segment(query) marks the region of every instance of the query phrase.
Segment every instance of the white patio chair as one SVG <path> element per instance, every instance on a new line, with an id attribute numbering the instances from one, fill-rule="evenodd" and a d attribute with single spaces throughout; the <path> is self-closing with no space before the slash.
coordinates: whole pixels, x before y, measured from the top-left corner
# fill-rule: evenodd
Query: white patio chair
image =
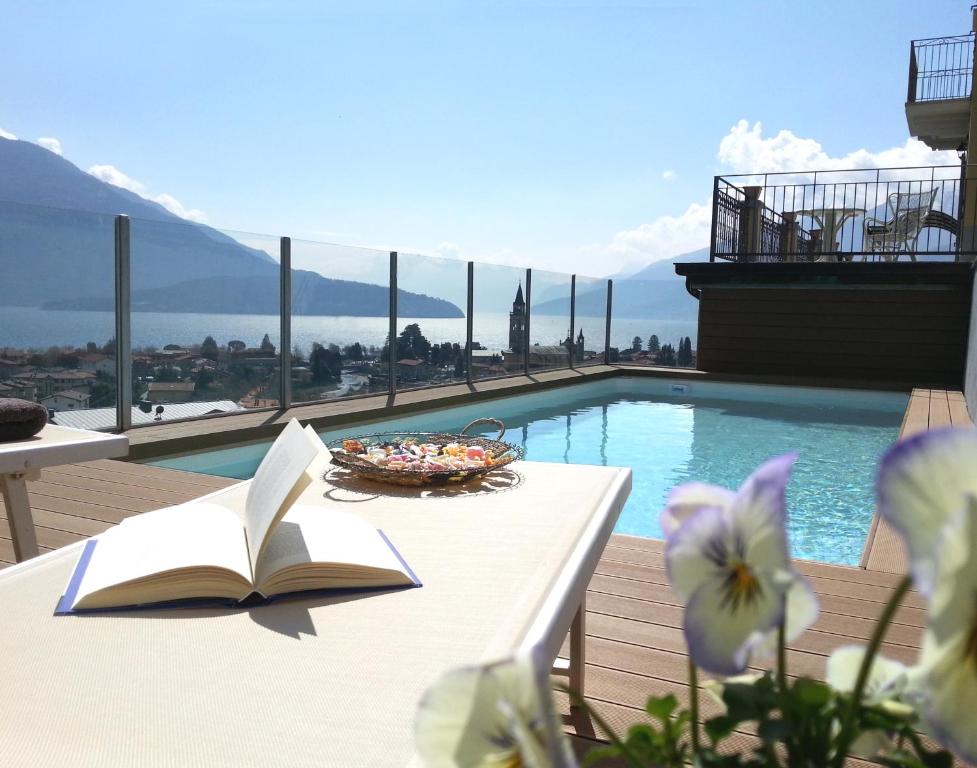
<path id="1" fill-rule="evenodd" d="M 873 253 L 881 253 L 886 261 L 898 260 L 900 255 L 907 254 L 912 261 L 916 261 L 915 253 L 917 240 L 920 232 L 926 225 L 926 217 L 930 213 L 938 189 L 935 187 L 929 190 L 917 192 L 897 192 L 889 195 L 887 202 L 888 215 L 883 219 L 867 216 L 864 221 L 864 250 Z"/>

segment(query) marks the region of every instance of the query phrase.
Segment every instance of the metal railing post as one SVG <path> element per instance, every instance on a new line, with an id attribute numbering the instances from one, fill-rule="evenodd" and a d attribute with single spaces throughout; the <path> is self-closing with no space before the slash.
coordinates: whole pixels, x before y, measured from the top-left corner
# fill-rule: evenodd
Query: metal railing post
<path id="1" fill-rule="evenodd" d="M 715 175 L 712 202 L 712 213 L 710 243 L 710 262 L 714 262 L 716 258 L 716 239 L 718 227 L 718 198 L 720 177 Z"/>
<path id="2" fill-rule="evenodd" d="M 465 359 L 466 381 L 470 386 L 473 380 L 472 367 L 473 329 L 474 299 L 474 261 L 469 261 L 467 265 L 467 291 L 466 314 L 466 334 Z"/>
<path id="3" fill-rule="evenodd" d="M 613 280 L 608 279 L 607 284 L 606 312 L 605 329 L 604 364 L 609 366 L 610 362 L 611 327 L 612 317 L 612 302 Z"/>
<path id="4" fill-rule="evenodd" d="M 115 328 L 116 350 L 116 428 L 120 431 L 128 431 L 132 425 L 132 356 L 131 333 L 131 230 L 129 217 L 124 215 L 116 215 L 114 225 L 115 273 Z"/>
<path id="5" fill-rule="evenodd" d="M 524 359 L 523 364 L 524 374 L 528 376 L 530 371 L 529 360 L 530 338 L 531 308 L 531 285 L 532 269 L 526 268 L 525 310 L 524 339 Z"/>
<path id="6" fill-rule="evenodd" d="M 397 303 L 398 298 L 397 279 L 397 252 L 391 251 L 389 257 L 389 330 L 388 363 L 388 374 L 389 380 L 388 391 L 391 396 L 395 396 L 397 389 L 396 373 L 397 343 L 397 314 L 398 310 Z"/>
<path id="7" fill-rule="evenodd" d="M 292 301 L 291 278 L 291 241 L 289 237 L 280 237 L 280 388 L 279 397 L 281 410 L 286 410 L 291 407 L 291 323 Z"/>
<path id="8" fill-rule="evenodd" d="M 569 368 L 574 368 L 574 359 L 576 350 L 575 341 L 575 309 L 576 287 L 576 276 L 574 273 L 571 277 L 570 306 L 570 316 L 569 339 L 568 353 L 569 357 Z"/>

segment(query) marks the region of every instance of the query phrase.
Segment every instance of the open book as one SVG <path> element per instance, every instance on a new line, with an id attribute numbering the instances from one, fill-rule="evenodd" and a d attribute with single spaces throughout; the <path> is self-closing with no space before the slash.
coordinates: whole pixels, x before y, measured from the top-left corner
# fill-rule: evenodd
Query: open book
<path id="1" fill-rule="evenodd" d="M 55 613 L 188 602 L 230 604 L 258 602 L 291 593 L 317 590 L 420 586 L 418 580 L 385 535 L 361 518 L 332 503 L 302 504 L 295 501 L 325 468 L 329 454 L 313 430 L 292 419 L 269 450 L 250 484 L 241 484 L 186 504 L 134 516 L 88 542 Z"/>

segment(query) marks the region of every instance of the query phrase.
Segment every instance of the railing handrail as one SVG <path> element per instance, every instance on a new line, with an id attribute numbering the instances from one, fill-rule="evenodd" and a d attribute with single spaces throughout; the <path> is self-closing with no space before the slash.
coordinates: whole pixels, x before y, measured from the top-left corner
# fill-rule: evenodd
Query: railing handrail
<path id="1" fill-rule="evenodd" d="M 879 168 L 874 167 L 864 168 L 829 169 L 808 170 L 800 171 L 761 172 L 717 175 L 715 178 L 723 180 L 742 178 L 755 178 L 765 176 L 794 176 L 806 174 L 820 174 L 841 173 L 891 171 L 929 170 L 942 169 L 960 169 L 960 164 L 941 164 L 937 165 L 898 166 Z M 970 163 L 967 165 L 977 167 L 977 163 Z M 730 186 L 737 186 L 731 183 Z"/>
<path id="2" fill-rule="evenodd" d="M 971 30 L 970 32 L 958 35 L 941 36 L 928 38 L 918 38 L 911 41 L 913 44 L 934 45 L 944 43 L 952 43 L 969 41 L 975 37 L 975 33 Z"/>

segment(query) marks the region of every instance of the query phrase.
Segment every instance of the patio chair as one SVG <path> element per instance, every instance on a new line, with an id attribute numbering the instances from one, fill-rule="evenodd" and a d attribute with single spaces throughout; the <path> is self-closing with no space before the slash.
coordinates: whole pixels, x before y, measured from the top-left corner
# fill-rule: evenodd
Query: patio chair
<path id="1" fill-rule="evenodd" d="M 926 220 L 931 211 L 937 190 L 936 186 L 930 190 L 917 192 L 897 192 L 889 195 L 887 202 L 888 216 L 883 219 L 867 216 L 864 221 L 864 250 L 871 253 L 881 253 L 886 261 L 897 260 L 902 253 L 908 255 L 911 260 L 915 261 L 916 243 L 920 232 L 926 225 Z"/>

